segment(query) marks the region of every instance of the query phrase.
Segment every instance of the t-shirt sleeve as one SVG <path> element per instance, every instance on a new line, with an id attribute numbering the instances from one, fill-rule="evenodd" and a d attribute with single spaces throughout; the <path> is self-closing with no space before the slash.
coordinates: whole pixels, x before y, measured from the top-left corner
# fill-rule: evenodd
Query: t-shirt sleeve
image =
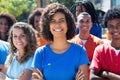
<path id="1" fill-rule="evenodd" d="M 40 48 L 38 48 L 35 53 L 31 67 L 34 68 L 36 68 L 41 69 L 42 67 L 42 63 L 43 55 L 43 51 L 42 47 Z"/>
<path id="2" fill-rule="evenodd" d="M 100 47 L 98 45 L 95 49 L 92 61 L 90 67 L 90 69 L 94 69 L 98 71 L 100 71 L 101 67 L 100 54 L 101 54 L 99 50 L 100 50 Z"/>
<path id="3" fill-rule="evenodd" d="M 26 64 L 26 68 L 30 70 L 34 69 L 31 67 L 32 62 L 31 64 L 32 60 L 33 62 L 33 57 L 34 56 L 30 57 Z"/>
<path id="4" fill-rule="evenodd" d="M 88 64 L 90 64 L 86 51 L 86 49 L 82 46 L 80 53 L 80 54 L 79 66 L 86 64 L 90 65 Z"/>
<path id="5" fill-rule="evenodd" d="M 10 54 L 9 54 L 6 59 L 5 62 L 5 64 L 9 64 Z"/>

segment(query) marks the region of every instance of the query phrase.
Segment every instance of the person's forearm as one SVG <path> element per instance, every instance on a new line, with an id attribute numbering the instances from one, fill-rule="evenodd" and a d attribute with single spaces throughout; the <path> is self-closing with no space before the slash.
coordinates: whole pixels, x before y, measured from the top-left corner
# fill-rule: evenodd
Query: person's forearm
<path id="1" fill-rule="evenodd" d="M 120 80 L 120 75 L 114 74 L 116 73 L 109 72 L 108 71 L 107 76 L 110 80 Z"/>
<path id="2" fill-rule="evenodd" d="M 7 68 L 6 66 L 1 64 L 0 67 L 0 72 L 4 73 L 5 74 L 6 74 Z"/>
<path id="3" fill-rule="evenodd" d="M 96 78 L 89 79 L 92 80 L 103 80 L 105 79 L 94 77 Z"/>
<path id="4" fill-rule="evenodd" d="M 104 77 L 92 74 L 91 76 L 90 74 L 90 80 L 110 80 L 110 79 L 104 76 Z"/>
<path id="5" fill-rule="evenodd" d="M 110 79 L 100 77 L 96 75 L 93 75 L 95 76 L 89 79 L 92 80 L 108 80 Z"/>

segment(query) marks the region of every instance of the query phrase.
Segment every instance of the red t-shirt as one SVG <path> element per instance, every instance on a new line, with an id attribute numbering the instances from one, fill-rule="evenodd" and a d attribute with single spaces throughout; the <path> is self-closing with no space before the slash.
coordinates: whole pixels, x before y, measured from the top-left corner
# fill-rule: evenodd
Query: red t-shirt
<path id="1" fill-rule="evenodd" d="M 90 69 L 94 69 L 98 71 L 99 72 L 101 70 L 103 70 L 115 73 L 119 75 L 120 75 L 120 51 L 118 55 L 116 55 L 115 51 L 111 45 L 106 43 L 106 44 L 101 45 L 97 47 L 96 47 L 93 58 L 92 62 L 90 66 Z"/>
<path id="2" fill-rule="evenodd" d="M 99 45 L 103 43 L 103 41 L 99 38 L 93 35 L 90 35 L 90 36 L 84 45 L 83 45 L 82 41 L 79 37 L 79 35 L 77 35 L 70 41 L 76 44 L 80 44 L 84 46 L 86 49 L 89 60 L 91 61 L 93 57 L 94 49 Z"/>

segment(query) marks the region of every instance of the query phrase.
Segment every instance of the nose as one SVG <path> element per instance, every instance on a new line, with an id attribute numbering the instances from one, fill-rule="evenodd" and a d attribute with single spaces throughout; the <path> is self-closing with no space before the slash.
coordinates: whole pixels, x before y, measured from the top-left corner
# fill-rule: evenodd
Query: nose
<path id="1" fill-rule="evenodd" d="M 22 39 L 21 36 L 17 36 L 16 40 L 19 41 Z"/>

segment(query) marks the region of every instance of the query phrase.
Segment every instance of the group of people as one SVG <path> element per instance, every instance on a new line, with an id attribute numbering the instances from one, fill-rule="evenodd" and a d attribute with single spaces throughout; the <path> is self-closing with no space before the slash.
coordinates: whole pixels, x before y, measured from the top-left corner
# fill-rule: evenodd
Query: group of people
<path id="1" fill-rule="evenodd" d="M 104 19 L 104 24 L 108 29 L 109 32 L 111 36 L 111 41 L 109 41 L 105 43 L 101 38 L 102 33 L 98 36 L 91 33 L 91 32 L 93 28 L 93 32 L 98 32 L 102 29 L 99 25 L 98 20 L 95 15 L 96 15 L 95 12 L 91 12 L 89 11 L 94 11 L 94 7 L 91 2 L 87 1 L 87 2 L 80 3 L 76 5 L 76 9 L 77 25 L 75 24 L 75 20 L 72 13 L 71 12 L 68 8 L 63 5 L 58 3 L 54 3 L 50 4 L 43 9 L 37 9 L 31 12 L 28 18 L 28 23 L 22 22 L 17 22 L 15 18 L 11 18 L 12 22 L 11 22 L 5 17 L 0 17 L 0 56 L 0 72 L 5 75 L 2 77 L 6 80 L 120 80 L 120 62 L 119 64 L 120 58 L 120 22 L 120 9 L 118 8 L 111 9 L 106 12 Z M 2 31 L 4 31 L 4 36 L 7 32 L 8 39 L 3 38 L 1 35 L 3 34 Z M 79 32 L 76 36 L 76 27 L 78 28 Z M 93 25 L 98 25 L 94 29 Z M 11 24 L 13 25 L 9 25 L 9 21 Z M 8 40 L 8 42 L 4 42 L 7 40 Z M 80 10 L 77 9 L 79 8 Z M 9 34 L 8 32 L 9 29 Z"/>

